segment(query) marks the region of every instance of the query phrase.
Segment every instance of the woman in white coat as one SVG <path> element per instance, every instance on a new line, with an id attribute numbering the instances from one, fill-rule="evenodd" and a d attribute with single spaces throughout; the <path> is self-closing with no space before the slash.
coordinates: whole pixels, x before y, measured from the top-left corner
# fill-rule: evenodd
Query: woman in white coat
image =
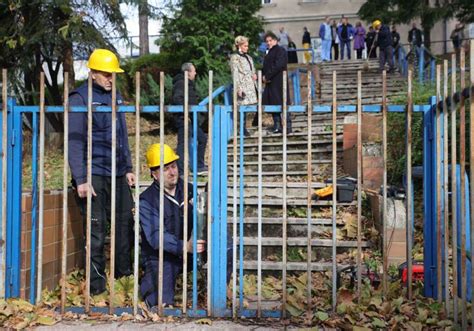
<path id="1" fill-rule="evenodd" d="M 230 65 L 234 81 L 236 82 L 236 86 L 238 99 L 238 105 L 253 105 L 257 103 L 257 77 L 255 68 L 252 57 L 248 56 L 248 49 L 249 47 L 248 38 L 239 35 L 235 40 L 236 53 L 232 54 L 230 58 Z M 244 123 L 244 132 L 245 136 L 250 135 Z"/>

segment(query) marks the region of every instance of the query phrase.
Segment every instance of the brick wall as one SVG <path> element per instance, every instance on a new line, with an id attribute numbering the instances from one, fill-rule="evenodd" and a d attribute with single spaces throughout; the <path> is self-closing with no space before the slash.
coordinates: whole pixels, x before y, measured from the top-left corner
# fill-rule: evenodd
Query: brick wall
<path id="1" fill-rule="evenodd" d="M 43 288 L 53 289 L 59 283 L 61 272 L 62 227 L 62 218 L 63 213 L 62 202 L 63 196 L 62 191 L 52 191 L 50 192 L 45 192 L 44 201 L 44 224 L 43 247 Z M 32 204 L 32 197 L 30 193 L 24 193 L 22 197 L 22 223 L 21 246 L 21 273 L 20 294 L 22 298 L 28 298 L 30 287 L 31 252 Z M 72 192 L 68 193 L 68 218 L 67 253 L 67 269 L 69 273 L 74 267 L 83 267 L 83 235 L 82 220 Z"/>

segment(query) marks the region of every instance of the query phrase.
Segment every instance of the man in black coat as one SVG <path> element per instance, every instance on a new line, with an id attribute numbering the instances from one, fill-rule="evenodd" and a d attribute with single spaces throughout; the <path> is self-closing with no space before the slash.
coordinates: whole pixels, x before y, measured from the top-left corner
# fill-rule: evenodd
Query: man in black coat
<path id="1" fill-rule="evenodd" d="M 181 68 L 182 72 L 175 76 L 173 80 L 172 99 L 172 105 L 184 105 L 185 94 L 184 91 L 184 72 L 188 72 L 188 105 L 198 105 L 199 101 L 194 81 L 196 76 L 196 69 L 192 63 L 184 63 Z M 206 175 L 208 170 L 204 160 L 207 142 L 207 135 L 198 124 L 197 133 L 197 158 L 198 175 Z M 178 132 L 177 154 L 179 155 L 178 166 L 180 174 L 184 174 L 184 113 L 179 113 L 176 117 L 176 124 Z M 190 121 L 189 126 L 189 156 L 190 164 L 192 164 L 192 151 L 191 147 L 193 130 L 192 125 L 193 115 L 190 111 L 189 116 Z"/>
<path id="2" fill-rule="evenodd" d="M 376 30 L 377 35 L 377 45 L 379 48 L 379 59 L 380 71 L 384 70 L 385 64 L 388 61 L 389 67 L 388 73 L 394 72 L 395 69 L 393 59 L 392 35 L 389 27 L 377 19 L 373 24 L 374 29 Z"/>
<path id="3" fill-rule="evenodd" d="M 263 67 L 262 71 L 265 87 L 262 98 L 263 105 L 283 105 L 283 72 L 287 70 L 288 57 L 287 52 L 284 48 L 278 45 L 278 40 L 274 33 L 269 31 L 265 36 L 265 41 L 269 49 L 267 54 L 264 59 Z M 274 124 L 270 131 L 274 133 L 282 133 L 281 113 L 272 113 Z M 291 124 L 291 120 L 288 112 L 287 117 L 287 132 L 292 133 Z M 289 91 L 289 84 L 287 84 L 287 104 L 290 104 Z"/>
<path id="4" fill-rule="evenodd" d="M 416 23 L 414 23 L 412 24 L 412 28 L 409 32 L 408 36 L 408 40 L 411 45 L 416 45 L 414 46 L 420 47 L 422 43 L 422 34 L 420 29 L 418 29 Z"/>
<path id="5" fill-rule="evenodd" d="M 365 39 L 368 51 L 369 52 L 368 55 L 369 58 L 377 58 L 377 54 L 375 42 L 376 33 L 373 27 L 371 25 Z"/>

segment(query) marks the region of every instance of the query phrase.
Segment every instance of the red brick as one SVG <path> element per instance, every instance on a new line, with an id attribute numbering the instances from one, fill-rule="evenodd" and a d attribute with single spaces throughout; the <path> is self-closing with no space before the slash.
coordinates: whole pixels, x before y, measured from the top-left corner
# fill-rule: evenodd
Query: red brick
<path id="1" fill-rule="evenodd" d="M 22 231 L 21 238 L 21 251 L 30 250 L 31 248 L 31 232 L 29 231 Z"/>
<path id="2" fill-rule="evenodd" d="M 27 269 L 31 267 L 30 262 L 31 264 L 31 250 L 26 250 L 28 251 L 21 252 L 20 256 L 21 260 L 21 269 Z"/>
<path id="3" fill-rule="evenodd" d="M 43 263 L 48 263 L 54 261 L 58 258 L 59 255 L 55 254 L 57 253 L 57 248 L 55 244 L 49 244 L 51 245 L 44 246 L 43 253 Z"/>
<path id="4" fill-rule="evenodd" d="M 50 244 L 54 244 L 56 242 L 56 238 L 54 228 L 56 227 L 45 227 L 43 233 L 43 245 L 46 246 Z"/>
<path id="5" fill-rule="evenodd" d="M 31 212 L 26 212 L 22 214 L 22 230 L 26 230 L 30 231 L 31 230 L 32 220 L 32 216 Z"/>
<path id="6" fill-rule="evenodd" d="M 30 194 L 23 194 L 22 197 L 22 212 L 30 212 L 32 208 L 32 198 Z"/>
<path id="7" fill-rule="evenodd" d="M 62 208 L 62 194 L 45 194 L 44 197 L 44 209 L 51 209 Z"/>
<path id="8" fill-rule="evenodd" d="M 43 219 L 44 227 L 48 227 L 55 226 L 59 224 L 61 224 L 62 210 L 60 209 L 47 209 L 45 208 Z"/>

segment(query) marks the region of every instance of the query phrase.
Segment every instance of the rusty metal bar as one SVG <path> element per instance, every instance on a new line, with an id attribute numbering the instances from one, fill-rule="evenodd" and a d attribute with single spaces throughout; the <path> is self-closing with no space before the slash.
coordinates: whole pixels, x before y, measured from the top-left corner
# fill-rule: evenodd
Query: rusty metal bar
<path id="1" fill-rule="evenodd" d="M 448 91 L 448 60 L 444 60 L 443 83 L 443 132 L 444 136 L 443 149 L 444 155 L 443 160 L 443 185 L 444 207 L 444 246 L 443 251 L 444 267 L 444 291 L 445 305 L 444 305 L 446 316 L 449 316 L 450 307 L 449 288 L 449 198 L 448 194 L 449 180 L 448 176 L 449 172 L 448 166 L 449 162 L 448 144 L 449 142 L 448 131 L 448 109 L 447 105 Z"/>
<path id="2" fill-rule="evenodd" d="M 470 183 L 471 192 L 470 197 L 471 207 L 474 203 L 474 193 L 472 193 L 474 186 L 474 180 L 473 176 L 474 172 L 474 154 L 472 151 L 474 144 L 474 97 L 473 93 L 474 85 L 474 43 L 472 39 L 470 42 L 470 146 L 471 150 L 470 157 L 470 177 L 471 185 Z M 471 248 L 471 283 L 470 285 L 473 289 L 474 281 L 474 269 L 472 266 L 473 257 L 474 237 L 473 228 L 474 230 L 474 216 L 471 212 L 470 218 Z M 472 305 L 472 293 L 471 295 L 471 325 L 474 325 L 474 305 Z"/>
<path id="3" fill-rule="evenodd" d="M 92 122 L 93 118 L 92 113 L 92 100 L 93 102 L 92 85 L 93 81 L 91 72 L 89 72 L 88 83 L 87 117 L 88 128 L 87 144 L 87 182 L 89 186 L 87 191 L 86 204 L 86 284 L 84 296 L 85 304 L 85 312 L 90 313 L 90 287 L 91 265 L 91 224 L 92 202 Z"/>
<path id="4" fill-rule="evenodd" d="M 440 108 L 438 105 L 441 99 L 441 66 L 437 64 L 436 69 L 436 140 L 436 206 L 437 214 L 436 212 L 437 221 L 436 219 L 437 261 L 437 299 L 438 303 L 441 303 L 443 298 L 442 291 L 442 215 L 442 202 L 441 195 L 442 197 L 441 185 L 442 179 L 441 166 L 442 168 L 441 159 L 442 150 L 441 145 L 441 119 Z"/>
<path id="5" fill-rule="evenodd" d="M 139 200 L 140 190 L 140 137 L 141 130 L 140 121 L 140 110 L 141 88 L 141 74 L 138 70 L 135 75 L 135 85 L 136 89 L 135 94 L 135 175 L 136 179 L 134 195 L 135 212 L 134 217 L 134 277 L 133 300 L 133 312 L 134 316 L 138 314 L 138 290 L 139 268 L 139 246 L 140 226 L 139 222 L 140 208 Z"/>
<path id="6" fill-rule="evenodd" d="M 189 80 L 188 71 L 184 71 L 184 76 L 184 149 L 184 165 L 183 169 L 184 173 L 184 200 L 183 219 L 185 220 L 183 226 L 183 281 L 182 304 L 183 315 L 187 313 L 187 278 L 188 252 L 187 248 L 188 236 L 188 215 L 189 211 L 188 200 L 189 191 L 188 187 L 189 173 L 189 86 L 188 88 Z"/>
<path id="7" fill-rule="evenodd" d="M 360 303 L 362 282 L 361 279 L 362 246 L 361 241 L 361 230 L 362 224 L 361 220 L 362 214 L 362 155 L 363 151 L 362 132 L 362 77 L 360 69 L 358 72 L 357 91 L 357 257 L 356 261 L 357 265 L 357 293 L 358 301 Z"/>
<path id="8" fill-rule="evenodd" d="M 262 191 L 262 158 L 263 152 L 262 147 L 263 143 L 262 132 L 262 118 L 263 114 L 262 97 L 262 72 L 258 70 L 258 211 L 257 250 L 257 317 L 260 318 L 262 317 L 261 303 L 261 296 L 262 286 L 261 282 L 262 274 L 262 266 L 261 262 L 262 256 L 262 240 L 261 242 L 262 234 L 262 200 L 263 196 Z"/>
<path id="9" fill-rule="evenodd" d="M 457 121 L 456 116 L 456 104 L 452 101 L 450 106 L 451 122 L 451 193 L 452 191 L 451 197 L 452 241 L 452 252 L 453 283 L 452 287 L 453 291 L 453 320 L 456 325 L 458 322 L 458 259 L 457 248 L 458 244 L 457 235 L 457 212 L 456 214 L 457 206 L 457 187 L 456 183 L 457 173 L 456 169 L 457 167 L 457 129 L 456 125 Z M 451 59 L 451 97 L 456 93 L 456 54 L 453 52 Z"/>
<path id="10" fill-rule="evenodd" d="M 0 269 L 1 274 L 0 277 L 0 297 L 5 298 L 6 262 L 6 232 L 7 202 L 7 159 L 8 161 L 7 154 L 8 148 L 7 141 L 8 127 L 7 123 L 8 121 L 7 117 L 8 113 L 8 84 L 7 69 L 2 69 L 2 106 L 3 110 L 2 117 L 2 194 L 2 245 L 1 243 L 2 251 L 2 259 Z"/>
<path id="11" fill-rule="evenodd" d="M 111 112 L 112 121 L 111 132 L 112 136 L 111 147 L 111 212 L 110 220 L 111 218 L 110 235 L 110 259 L 109 282 L 110 301 L 109 304 L 109 313 L 114 315 L 115 279 L 115 260 L 116 226 L 116 151 L 117 139 L 116 135 L 117 127 L 117 108 L 116 101 L 117 97 L 116 84 L 116 73 L 112 73 L 112 99 Z"/>
<path id="12" fill-rule="evenodd" d="M 43 242 L 44 220 L 44 169 L 45 147 L 45 89 L 44 72 L 40 72 L 40 107 L 39 109 L 40 113 L 39 150 L 39 209 L 38 236 L 38 254 L 37 289 L 36 302 L 38 305 L 41 301 L 42 291 L 43 257 Z"/>
<path id="13" fill-rule="evenodd" d="M 159 137 L 160 149 L 160 184 L 159 182 L 160 190 L 160 194 L 159 203 L 160 207 L 159 220 L 159 250 L 158 283 L 158 312 L 161 317 L 163 314 L 163 271 L 164 249 L 164 193 L 164 144 L 165 131 L 164 116 L 165 109 L 164 105 L 165 101 L 164 88 L 164 72 L 160 72 L 160 97 L 159 120 L 160 133 Z M 187 224 L 187 218 L 182 221 Z M 184 245 L 187 242 L 183 242 Z"/>
<path id="14" fill-rule="evenodd" d="M 461 307 L 462 323 L 462 328 L 463 330 L 467 329 L 467 290 L 466 247 L 466 218 L 465 214 L 466 210 L 465 205 L 466 202 L 465 197 L 465 184 L 466 180 L 465 176 L 466 160 L 466 119 L 464 102 L 465 104 L 465 98 L 463 94 L 461 94 L 460 109 L 460 149 L 461 187 L 461 255 L 461 288 L 460 286 L 462 301 Z M 465 88 L 465 54 L 463 48 L 460 51 L 460 80 L 461 78 L 460 86 L 462 92 Z"/>
<path id="15" fill-rule="evenodd" d="M 387 286 L 388 266 L 387 225 L 387 89 L 386 74 L 386 70 L 383 70 L 382 77 L 382 133 L 383 155 L 383 199 L 382 212 L 383 232 L 382 236 L 383 240 L 383 274 L 382 278 L 383 288 L 383 292 L 384 296 L 387 296 Z"/>
<path id="16" fill-rule="evenodd" d="M 208 86 L 209 101 L 208 108 L 208 134 L 210 138 L 208 141 L 208 169 L 209 173 L 208 180 L 207 205 L 207 312 L 208 316 L 212 316 L 212 307 L 211 303 L 212 287 L 212 267 L 211 263 L 212 259 L 212 193 L 212 171 L 213 167 L 212 160 L 213 138 L 213 100 L 212 96 L 213 90 L 213 72 L 211 69 L 208 76 L 209 81 Z"/>
<path id="17" fill-rule="evenodd" d="M 288 112 L 287 103 L 287 71 L 283 71 L 283 85 L 282 124 L 282 151 L 283 155 L 282 170 L 282 240 L 282 310 L 282 315 L 284 319 L 286 316 L 287 290 L 287 220 L 287 150 L 287 116 Z"/>
<path id="18" fill-rule="evenodd" d="M 411 129 L 413 104 L 412 97 L 412 72 L 410 69 L 408 77 L 408 95 L 407 118 L 407 125 L 406 164 L 407 181 L 406 200 L 406 223 L 407 245 L 407 252 L 408 280 L 408 299 L 412 300 L 412 271 L 413 267 L 412 262 L 413 230 L 412 223 L 412 205 L 411 201 L 412 193 L 412 133 Z"/>
<path id="19" fill-rule="evenodd" d="M 332 104 L 332 180 L 333 184 L 332 207 L 332 309 L 334 314 L 336 312 L 337 300 L 337 265 L 336 256 L 337 252 L 336 248 L 337 242 L 337 203 L 337 75 L 336 71 L 333 71 L 333 89 L 332 93 L 333 97 Z"/>
<path id="20" fill-rule="evenodd" d="M 238 217 L 237 194 L 238 181 L 237 180 L 238 176 L 237 167 L 238 167 L 237 152 L 238 114 L 239 109 L 237 99 L 237 91 L 239 87 L 237 81 L 237 75 L 234 75 L 233 84 L 233 154 L 233 161 L 232 165 L 233 169 L 233 211 L 232 234 L 233 232 L 232 241 L 232 245 L 233 249 L 232 260 L 232 314 L 233 318 L 237 318 L 237 306 L 236 302 L 237 282 L 237 270 L 236 266 L 237 262 L 237 221 Z M 241 145 L 240 148 L 244 148 Z M 240 203 L 244 203 L 241 200 Z"/>
<path id="21" fill-rule="evenodd" d="M 312 82 L 311 70 L 308 70 L 307 81 L 308 90 L 307 109 L 307 180 L 307 276 L 306 292 L 307 300 L 307 313 L 309 317 L 312 312 L 312 242 L 311 244 L 312 236 L 312 166 L 312 115 L 313 111 L 311 90 Z"/>
<path id="22" fill-rule="evenodd" d="M 69 73 L 65 71 L 63 86 L 64 84 L 63 101 L 64 112 L 63 121 L 63 143 L 64 147 L 63 154 L 63 195 L 62 206 L 63 210 L 62 217 L 62 243 L 61 266 L 61 313 L 64 314 L 66 302 L 66 284 L 67 262 L 68 219 L 68 152 L 69 148 L 68 143 L 69 108 L 69 101 L 68 97 L 69 93 Z"/>

